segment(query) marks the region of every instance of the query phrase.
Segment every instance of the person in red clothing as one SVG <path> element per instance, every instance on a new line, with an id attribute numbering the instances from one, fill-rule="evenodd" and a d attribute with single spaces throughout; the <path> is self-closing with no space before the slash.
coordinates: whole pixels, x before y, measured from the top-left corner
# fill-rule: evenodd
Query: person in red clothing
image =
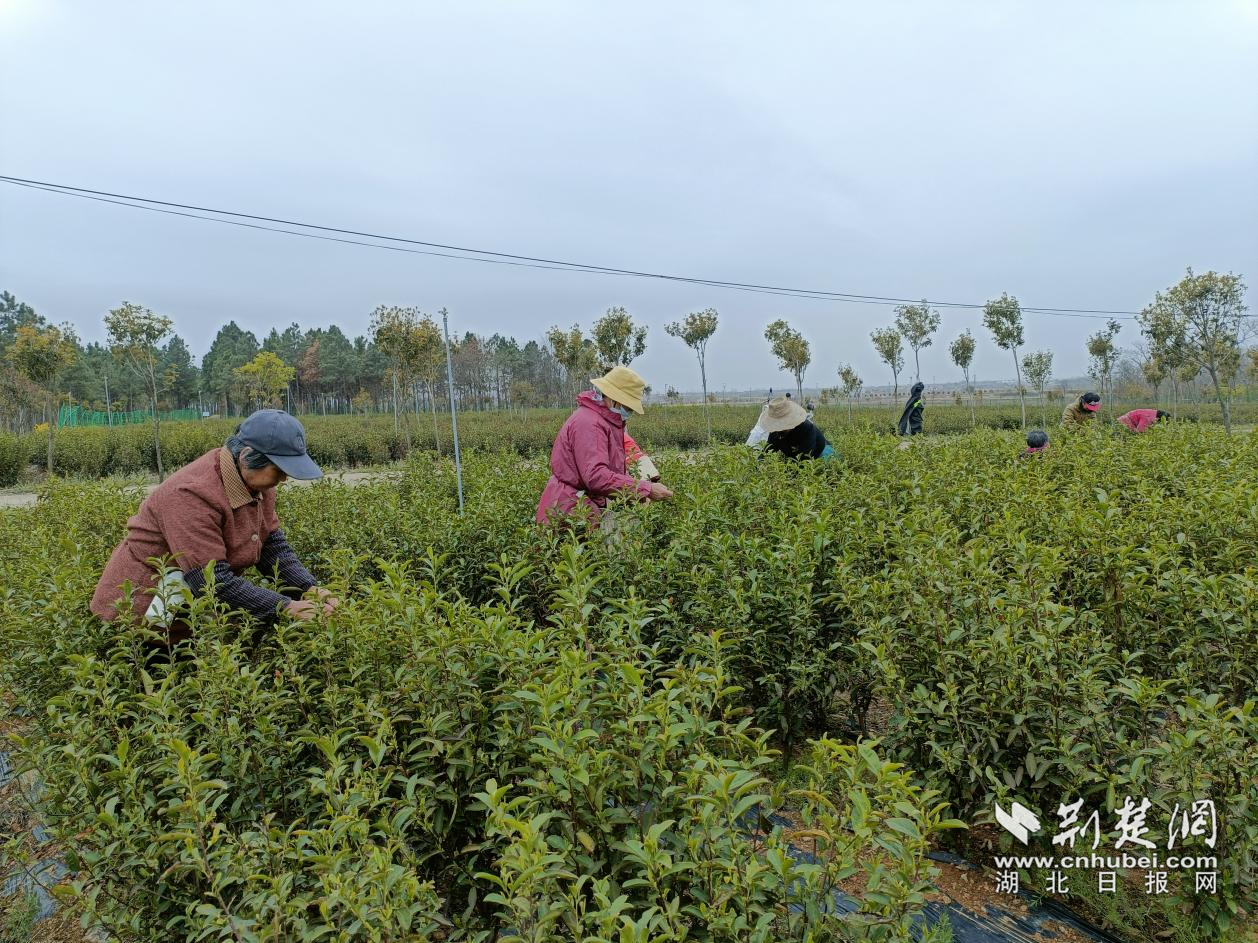
<path id="1" fill-rule="evenodd" d="M 1118 417 L 1116 421 L 1134 433 L 1143 433 L 1162 420 L 1170 418 L 1170 414 L 1164 411 L 1155 409 L 1134 409 Z"/>
<path id="2" fill-rule="evenodd" d="M 591 381 L 594 388 L 577 395 L 577 408 L 560 429 L 553 446 L 550 464 L 552 473 L 544 489 L 534 519 L 540 523 L 562 519 L 575 514 L 584 514 L 591 524 L 600 521 L 610 497 L 621 492 L 633 492 L 642 500 L 669 500 L 673 492 L 658 482 L 639 481 L 628 475 L 624 425 L 631 413 L 641 414 L 645 381 L 631 369 L 617 365 L 604 376 Z"/>

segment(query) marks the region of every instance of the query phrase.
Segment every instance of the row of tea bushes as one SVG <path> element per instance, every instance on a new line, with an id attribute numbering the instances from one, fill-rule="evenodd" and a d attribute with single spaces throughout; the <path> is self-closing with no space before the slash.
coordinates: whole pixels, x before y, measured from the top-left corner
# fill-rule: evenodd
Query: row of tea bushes
<path id="1" fill-rule="evenodd" d="M 1198 895 L 1191 886 L 1153 904 L 1166 924 L 1224 929 L 1257 902 L 1254 874 L 1258 842 L 1258 716 L 1254 715 L 1258 682 L 1258 513 L 1251 470 L 1258 465 L 1258 440 L 1187 425 L 1138 437 L 1060 436 L 1040 459 L 1019 461 L 1017 436 L 987 431 L 898 450 L 892 440 L 864 433 L 838 437 L 841 461 L 796 467 L 731 449 L 697 457 L 661 455 L 661 468 L 679 496 L 674 504 L 621 508 L 617 539 L 592 542 L 609 601 L 631 592 L 657 607 L 647 634 L 671 658 L 684 651 L 695 631 L 720 631 L 743 705 L 789 749 L 810 736 L 875 733 L 971 824 L 991 823 L 993 802 L 1021 801 L 1051 823 L 1060 804 L 1080 799 L 1111 811 L 1129 795 L 1150 798 L 1162 829 L 1175 807 L 1209 797 L 1227 826 L 1221 844 L 1223 893 Z M 415 560 L 434 580 L 478 601 L 488 599 L 486 576 L 500 560 L 548 560 L 548 546 L 529 521 L 547 472 L 543 462 L 473 456 L 467 469 L 468 512 L 459 518 L 450 467 L 421 461 L 390 485 L 291 492 L 285 499 L 291 538 L 329 572 L 351 567 L 372 575 L 382 559 Z M 517 602 L 543 620 L 556 587 L 542 567 L 520 583 Z"/>
<path id="2" fill-rule="evenodd" d="M 1022 461 L 1018 435 L 991 431 L 918 441 L 903 451 L 889 438 L 862 432 L 836 436 L 840 461 L 796 466 L 731 448 L 700 454 L 660 453 L 660 465 L 678 497 L 672 504 L 620 507 L 614 537 L 590 539 L 576 562 L 568 545 L 532 525 L 532 513 L 547 473 L 544 460 L 471 453 L 466 464 L 467 512 L 460 517 L 451 463 L 417 456 L 391 481 L 349 487 L 332 483 L 281 492 L 281 515 L 291 541 L 324 579 L 354 588 L 356 620 L 378 603 L 405 626 L 438 604 L 460 612 L 510 610 L 501 623 L 525 658 L 540 658 L 517 631 L 550 633 L 564 612 L 592 623 L 634 611 L 636 636 L 664 672 L 692 663 L 701 642 L 720 639 L 705 665 L 723 675 L 725 707 L 743 709 L 792 756 L 808 755 L 810 736 L 854 742 L 868 732 L 971 826 L 991 823 L 993 803 L 1018 800 L 1051 824 L 1060 805 L 1081 799 L 1111 815 L 1127 796 L 1151 799 L 1150 824 L 1163 833 L 1172 811 L 1202 797 L 1214 800 L 1221 825 L 1219 893 L 1197 893 L 1191 882 L 1157 898 L 1123 885 L 1132 939 L 1155 933 L 1225 939 L 1258 903 L 1253 874 L 1258 845 L 1257 570 L 1258 516 L 1253 487 L 1258 441 L 1205 426 L 1163 427 L 1143 437 L 1059 436 L 1039 459 Z M 15 661 L 22 684 L 65 685 L 67 659 L 55 640 L 84 636 L 82 602 L 127 514 L 127 498 L 56 490 L 40 517 L 17 524 L 5 547 L 22 578 L 4 598 L 16 635 L 4 641 L 31 658 Z M 370 674 L 364 666 L 379 646 L 352 634 L 362 653 L 319 642 L 323 677 L 336 681 L 342 669 L 370 676 L 372 691 L 404 682 Z M 148 682 L 132 670 L 91 683 L 111 696 L 130 697 Z M 65 562 L 83 585 L 65 592 L 32 558 Z M 251 665 L 261 653 L 244 647 L 236 657 Z M 89 733 L 62 725 L 70 743 Z"/>
<path id="3" fill-rule="evenodd" d="M 720 636 L 698 633 L 678 658 L 643 640 L 656 607 L 633 596 L 607 602 L 598 560 L 576 543 L 548 542 L 545 580 L 557 588 L 544 623 L 528 617 L 524 588 L 537 574 L 522 562 L 490 567 L 484 589 L 494 601 L 475 605 L 413 566 L 380 563 L 367 579 L 350 562 L 326 576 L 347 602 L 329 619 L 258 633 L 204 604 L 194 613 L 195 641 L 173 661 L 154 659 L 139 630 L 108 630 L 84 613 L 95 575 L 136 496 L 115 488 L 59 486 L 39 508 L 0 517 L 0 562 L 7 576 L 0 604 L 5 686 L 38 718 L 19 745 L 46 780 L 45 810 L 89 911 L 123 940 L 473 940 L 776 941 L 905 939 L 930 890 L 930 841 L 955 823 L 908 771 L 879 757 L 875 742 L 816 741 L 788 786 L 769 777 L 777 756 L 741 707 Z M 811 861 L 792 854 L 782 829 L 768 820 L 789 803 L 804 822 Z M 856 876 L 866 890 L 860 914 L 841 914 L 831 892 Z M 921 939 L 948 939 L 942 928 Z"/>
<path id="4" fill-rule="evenodd" d="M 323 465 L 333 469 L 398 461 L 413 451 L 450 453 L 452 446 L 448 414 L 439 414 L 434 424 L 430 415 L 407 414 L 396 427 L 392 416 L 303 416 L 311 454 Z M 140 475 L 157 471 L 152 427 L 131 425 L 114 428 L 84 427 L 57 430 L 55 468 L 60 475 L 81 478 Z M 528 456 L 546 453 L 569 410 L 535 409 L 517 412 L 474 412 L 460 415 L 461 447 L 467 451 L 511 451 Z M 651 406 L 645 416 L 633 418 L 630 430 L 647 450 L 696 448 L 707 444 L 707 424 L 700 406 Z M 162 424 L 163 463 L 168 470 L 181 466 L 226 440 L 238 420 L 208 420 L 200 422 L 174 422 Z M 973 420 L 979 427 L 1012 430 L 1021 428 L 1019 408 L 1001 404 L 978 407 L 974 420 L 968 407 L 932 404 L 927 410 L 926 431 L 935 435 L 968 433 Z M 884 407 L 859 407 L 850 414 L 844 406 L 820 406 L 814 419 L 832 437 L 857 429 L 892 434 L 899 409 Z M 46 437 L 33 433 L 19 438 L 0 434 L 0 488 L 17 482 L 26 464 L 43 465 L 46 453 Z M 713 443 L 735 444 L 744 442 L 759 413 L 759 406 L 714 404 L 710 409 Z M 1237 423 L 1258 418 L 1258 405 L 1237 404 Z M 1029 423 L 1037 424 L 1038 410 L 1029 410 Z M 1057 425 L 1055 414 L 1048 417 L 1050 428 Z"/>

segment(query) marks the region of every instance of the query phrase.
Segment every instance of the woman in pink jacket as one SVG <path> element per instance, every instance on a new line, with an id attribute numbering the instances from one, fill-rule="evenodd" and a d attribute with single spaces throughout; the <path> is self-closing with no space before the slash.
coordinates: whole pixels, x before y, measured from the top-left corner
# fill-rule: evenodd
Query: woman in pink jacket
<path id="1" fill-rule="evenodd" d="M 535 517 L 538 522 L 565 518 L 575 512 L 584 514 L 591 523 L 597 523 L 611 496 L 619 492 L 634 492 L 643 500 L 666 500 L 672 497 L 672 491 L 658 482 L 639 481 L 628 475 L 624 437 L 626 420 L 632 411 L 642 415 L 642 397 L 646 383 L 637 373 L 618 365 L 604 376 L 591 381 L 594 389 L 578 394 L 576 411 L 564 423 L 553 445 L 550 464 L 552 473 L 539 502 Z"/>
<path id="2" fill-rule="evenodd" d="M 1154 409 L 1134 409 L 1118 417 L 1116 421 L 1132 432 L 1141 433 L 1146 431 L 1161 420 L 1169 418 L 1169 413 Z"/>

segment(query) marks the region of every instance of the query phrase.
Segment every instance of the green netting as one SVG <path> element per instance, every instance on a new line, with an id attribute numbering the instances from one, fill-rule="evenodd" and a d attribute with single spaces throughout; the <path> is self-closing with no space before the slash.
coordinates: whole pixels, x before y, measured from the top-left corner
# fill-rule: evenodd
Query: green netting
<path id="1" fill-rule="evenodd" d="M 152 412 L 148 410 L 114 411 L 111 417 L 103 411 L 85 409 L 79 406 L 66 404 L 60 407 L 57 423 L 59 427 L 120 425 L 147 423 L 152 421 Z M 199 419 L 200 415 L 198 409 L 180 409 L 160 412 L 160 419 L 174 421 Z"/>

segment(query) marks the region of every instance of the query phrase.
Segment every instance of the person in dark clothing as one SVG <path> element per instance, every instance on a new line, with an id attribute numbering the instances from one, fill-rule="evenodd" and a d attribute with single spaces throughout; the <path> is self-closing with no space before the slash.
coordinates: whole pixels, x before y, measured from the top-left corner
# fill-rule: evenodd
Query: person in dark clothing
<path id="1" fill-rule="evenodd" d="M 925 384 L 919 381 L 913 386 L 907 403 L 897 425 L 897 430 L 900 435 L 920 435 L 923 430 L 922 418 L 924 406 L 922 396 Z"/>
<path id="2" fill-rule="evenodd" d="M 776 452 L 787 458 L 798 459 L 828 459 L 835 455 L 833 447 L 829 445 L 820 429 L 808 418 L 805 409 L 788 397 L 781 397 L 771 401 L 764 407 L 759 424 L 768 434 L 765 450 Z"/>
<path id="3" fill-rule="evenodd" d="M 1042 454 L 1046 449 L 1049 443 L 1048 435 L 1045 431 L 1036 429 L 1028 432 L 1026 438 L 1026 447 L 1019 457 L 1024 458 L 1031 458 Z"/>

